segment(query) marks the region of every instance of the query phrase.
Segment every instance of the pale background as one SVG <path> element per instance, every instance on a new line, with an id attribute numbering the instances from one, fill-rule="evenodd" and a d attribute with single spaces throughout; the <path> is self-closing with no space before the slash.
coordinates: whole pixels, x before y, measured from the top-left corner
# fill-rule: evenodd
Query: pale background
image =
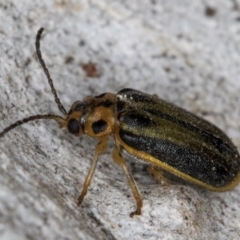
<path id="1" fill-rule="evenodd" d="M 140 0 L 123 1 L 119 0 L 65 1 L 0 0 L 0 129 L 21 118 L 40 113 L 59 113 L 44 74 L 36 60 L 34 44 L 37 30 L 41 27 L 45 28 L 42 44 L 43 54 L 62 102 L 68 110 L 74 101 L 83 99 L 86 95 L 96 95 L 106 92 L 115 92 L 126 87 L 157 95 L 213 122 L 228 134 L 240 150 L 240 8 L 237 1 L 225 0 L 206 1 L 200 0 Z M 75 201 L 80 191 L 92 159 L 96 141 L 85 137 L 75 138 L 63 131 L 52 121 L 37 121 L 17 128 L 0 140 L 0 239 L 8 240 L 23 239 L 200 239 L 240 239 L 240 186 L 227 193 L 212 193 L 182 182 L 167 186 L 156 183 L 142 169 L 140 164 L 135 165 L 133 172 L 143 197 L 144 206 L 141 216 L 130 218 L 129 213 L 134 210 L 135 204 L 121 169 L 112 162 L 109 151 L 101 157 L 94 177 L 94 181 L 81 207 L 77 208 Z M 94 78 L 87 77 L 81 65 L 90 61 L 96 65 L 99 76 Z"/>

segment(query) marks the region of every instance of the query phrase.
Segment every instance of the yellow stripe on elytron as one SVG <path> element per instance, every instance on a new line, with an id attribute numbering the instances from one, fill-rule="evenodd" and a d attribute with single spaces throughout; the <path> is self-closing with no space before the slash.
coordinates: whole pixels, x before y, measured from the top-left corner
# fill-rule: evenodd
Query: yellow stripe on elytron
<path id="1" fill-rule="evenodd" d="M 123 148 L 125 150 L 130 154 L 146 161 L 157 166 L 186 180 L 202 187 L 209 190 L 218 192 L 222 192 L 230 190 L 236 186 L 240 181 L 240 171 L 234 180 L 228 184 L 224 186 L 220 187 L 215 187 L 206 183 L 205 183 L 186 174 L 167 164 L 158 159 L 157 159 L 150 155 L 144 152 L 137 150 L 134 149 L 130 147 L 123 142 L 119 136 L 115 136 L 118 138 L 117 141 L 121 142 L 121 145 Z"/>

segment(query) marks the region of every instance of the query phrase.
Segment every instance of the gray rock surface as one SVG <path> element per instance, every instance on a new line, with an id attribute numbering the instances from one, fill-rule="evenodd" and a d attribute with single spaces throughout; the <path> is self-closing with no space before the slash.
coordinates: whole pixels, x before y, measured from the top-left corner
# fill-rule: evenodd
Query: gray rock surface
<path id="1" fill-rule="evenodd" d="M 79 0 L 65 1 L 29 1 L 0 0 L 0 129 L 21 118 L 40 113 L 59 113 L 42 70 L 36 59 L 34 44 L 37 30 L 42 26 L 46 29 L 41 43 L 43 54 L 62 102 L 68 110 L 75 100 L 80 100 L 89 95 L 95 95 L 105 92 L 115 92 L 125 87 L 134 88 L 160 97 L 204 117 L 217 125 L 228 134 L 240 150 L 240 6 L 238 1 L 213 0 L 209 1 L 173 0 L 164 1 L 150 0 L 113 1 L 101 0 L 83 1 Z M 60 129 L 54 122 L 40 120 L 17 128 L 0 140 L 0 239 L 6 240 L 25 239 L 202 239 L 240 239 L 240 186 L 226 193 L 212 193 L 188 184 L 177 182 L 169 186 L 158 184 L 141 170 L 141 164 L 135 165 L 133 172 L 144 200 L 142 216 L 130 218 L 129 213 L 135 208 L 135 203 L 131 196 L 125 177 L 120 168 L 113 163 L 110 156 L 113 143 L 110 144 L 110 150 L 102 156 L 95 174 L 93 183 L 82 205 L 78 208 L 75 201 L 81 189 L 92 159 L 96 141 L 87 137 L 75 138 Z M 82 65 L 90 61 L 97 65 L 97 77 L 87 77 Z"/>

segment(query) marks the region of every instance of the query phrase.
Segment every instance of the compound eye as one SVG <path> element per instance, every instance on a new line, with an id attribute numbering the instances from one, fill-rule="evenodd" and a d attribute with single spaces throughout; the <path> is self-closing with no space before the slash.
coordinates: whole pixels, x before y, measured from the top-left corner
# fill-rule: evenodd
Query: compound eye
<path id="1" fill-rule="evenodd" d="M 78 121 L 75 119 L 70 119 L 68 123 L 68 129 L 70 133 L 74 134 L 78 134 L 79 132 L 79 121 Z"/>

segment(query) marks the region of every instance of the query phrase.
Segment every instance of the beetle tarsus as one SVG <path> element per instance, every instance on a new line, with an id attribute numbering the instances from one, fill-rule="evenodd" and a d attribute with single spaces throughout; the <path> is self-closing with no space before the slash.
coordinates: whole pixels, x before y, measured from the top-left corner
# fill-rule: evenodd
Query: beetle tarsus
<path id="1" fill-rule="evenodd" d="M 137 210 L 133 212 L 130 213 L 130 217 L 133 218 L 135 214 L 136 215 L 141 215 L 141 209 L 136 208 L 138 209 Z"/>
<path id="2" fill-rule="evenodd" d="M 136 202 L 137 206 L 137 207 L 136 211 L 132 212 L 129 217 L 133 217 L 135 215 L 141 215 L 141 209 L 143 205 L 142 202 L 142 198 L 131 172 L 130 172 L 126 163 L 120 152 L 117 148 L 114 148 L 113 152 L 112 153 L 112 157 L 115 163 L 122 167 L 123 170 L 126 176 L 130 187 L 134 198 Z"/>
<path id="3" fill-rule="evenodd" d="M 77 206 L 80 206 L 84 199 L 84 196 L 80 195 L 77 200 Z"/>

